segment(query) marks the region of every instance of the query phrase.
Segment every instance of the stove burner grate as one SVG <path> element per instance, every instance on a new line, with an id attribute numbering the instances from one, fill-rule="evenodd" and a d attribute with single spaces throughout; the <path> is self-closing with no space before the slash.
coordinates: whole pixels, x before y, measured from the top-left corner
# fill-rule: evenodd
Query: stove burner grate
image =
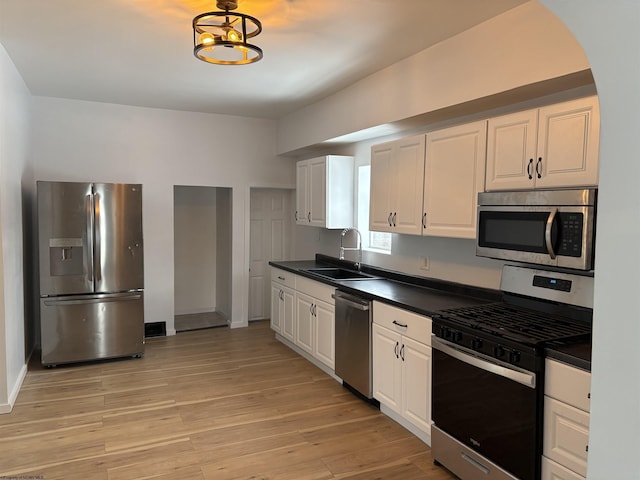
<path id="1" fill-rule="evenodd" d="M 439 312 L 437 317 L 446 320 L 450 323 L 473 328 L 495 335 L 531 345 L 558 340 L 571 338 L 590 334 L 591 330 L 590 326 L 567 318 L 511 305 L 503 303 L 493 303 L 482 305 L 449 309 Z"/>

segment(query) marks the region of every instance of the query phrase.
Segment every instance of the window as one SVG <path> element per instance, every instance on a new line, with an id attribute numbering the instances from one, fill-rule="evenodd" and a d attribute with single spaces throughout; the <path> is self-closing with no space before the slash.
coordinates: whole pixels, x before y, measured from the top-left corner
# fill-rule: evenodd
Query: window
<path id="1" fill-rule="evenodd" d="M 375 232 L 369 231 L 369 213 L 370 191 L 370 175 L 371 169 L 370 165 L 358 166 L 358 210 L 357 221 L 358 227 L 362 234 L 363 248 L 383 253 L 391 253 L 391 247 L 392 237 L 391 233 L 383 232 Z"/>

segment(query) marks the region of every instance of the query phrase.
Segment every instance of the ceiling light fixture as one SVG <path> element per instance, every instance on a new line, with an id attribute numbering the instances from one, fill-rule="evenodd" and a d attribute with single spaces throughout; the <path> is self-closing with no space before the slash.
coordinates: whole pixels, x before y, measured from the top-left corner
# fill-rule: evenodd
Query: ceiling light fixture
<path id="1" fill-rule="evenodd" d="M 198 15 L 193 19 L 194 43 L 194 55 L 199 59 L 206 62 L 225 65 L 242 65 L 257 62 L 264 56 L 261 48 L 246 41 L 262 32 L 262 23 L 254 17 L 240 13 L 230 12 L 237 8 L 237 0 L 217 0 L 217 7 L 225 11 L 209 12 Z"/>

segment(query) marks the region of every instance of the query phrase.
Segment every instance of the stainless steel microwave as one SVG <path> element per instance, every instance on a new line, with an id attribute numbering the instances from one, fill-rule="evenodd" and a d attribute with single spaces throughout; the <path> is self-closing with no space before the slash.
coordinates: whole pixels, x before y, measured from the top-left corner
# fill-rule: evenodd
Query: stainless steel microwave
<path id="1" fill-rule="evenodd" d="M 593 269 L 595 233 L 595 219 L 597 188 L 585 189 L 545 190 L 479 193 L 478 200 L 476 255 L 505 260 L 583 270 Z"/>

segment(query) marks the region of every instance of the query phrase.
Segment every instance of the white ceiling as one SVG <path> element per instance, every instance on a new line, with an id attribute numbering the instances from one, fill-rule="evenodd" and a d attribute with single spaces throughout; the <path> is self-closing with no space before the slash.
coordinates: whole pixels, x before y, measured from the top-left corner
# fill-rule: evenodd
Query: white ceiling
<path id="1" fill-rule="evenodd" d="M 260 18 L 264 31 L 252 41 L 264 50 L 264 59 L 255 64 L 240 66 L 223 66 L 204 63 L 193 56 L 192 18 L 200 13 L 218 10 L 213 0 L 0 0 L 0 40 L 24 79 L 32 94 L 130 105 L 268 118 L 277 118 L 329 95 L 381 69 L 529 0 L 239 0 L 238 11 Z"/>

